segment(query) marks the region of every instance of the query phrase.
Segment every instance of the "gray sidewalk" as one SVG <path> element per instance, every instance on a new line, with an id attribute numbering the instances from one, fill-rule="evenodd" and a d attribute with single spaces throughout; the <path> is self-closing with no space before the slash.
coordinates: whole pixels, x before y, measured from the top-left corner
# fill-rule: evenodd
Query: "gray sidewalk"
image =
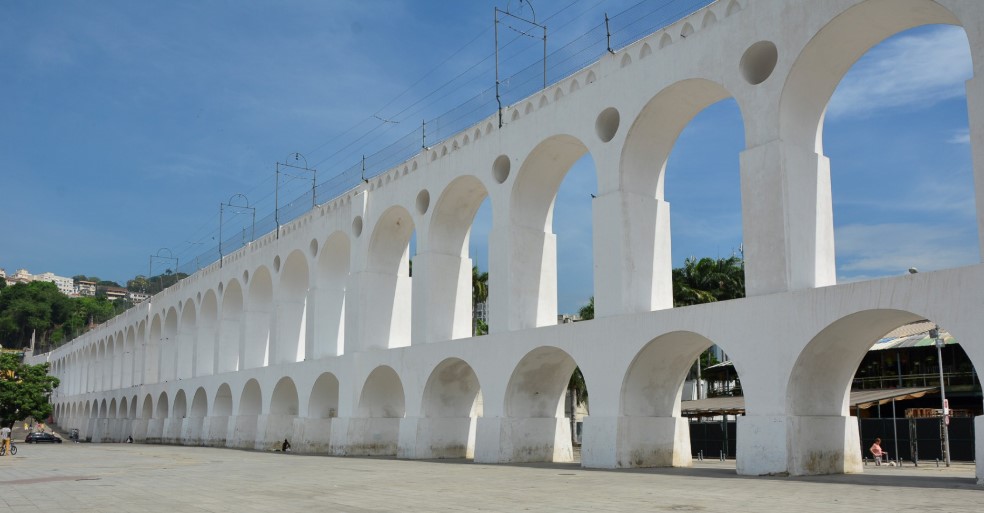
<path id="1" fill-rule="evenodd" d="M 457 461 L 414 461 L 367 458 L 344 458 L 201 448 L 132 444 L 93 444 L 29 445 L 20 443 L 18 456 L 0 458 L 0 511 L 52 511 L 65 512 L 104 511 L 193 512 L 244 511 L 639 511 L 864 511 L 911 510 L 980 511 L 984 502 L 984 489 L 975 485 L 973 464 L 961 463 L 950 468 L 869 466 L 864 474 L 805 478 L 736 476 L 733 462 L 704 461 L 689 469 L 586 470 L 572 464 L 486 465 Z"/>

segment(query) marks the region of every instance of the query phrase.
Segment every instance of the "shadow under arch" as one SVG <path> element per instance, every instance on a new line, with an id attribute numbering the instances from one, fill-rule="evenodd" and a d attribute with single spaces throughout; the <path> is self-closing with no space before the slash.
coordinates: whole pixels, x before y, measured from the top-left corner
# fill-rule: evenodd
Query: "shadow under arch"
<path id="1" fill-rule="evenodd" d="M 483 415 L 483 403 L 481 389 L 477 376 L 472 367 L 462 359 L 451 357 L 440 362 L 431 373 L 425 385 L 422 400 L 422 417 L 418 423 L 415 457 L 428 459 L 433 458 L 474 458 L 477 419 Z"/>
<path id="2" fill-rule="evenodd" d="M 245 307 L 244 330 L 244 347 L 240 362 L 240 369 L 247 369 L 268 366 L 270 359 L 271 328 L 273 311 L 273 283 L 270 271 L 267 267 L 260 265 L 250 276 Z"/>
<path id="3" fill-rule="evenodd" d="M 393 456 L 397 455 L 400 421 L 405 415 L 405 394 L 401 379 L 392 367 L 383 365 L 374 369 L 366 379 L 361 391 L 357 412 L 357 417 L 350 420 L 348 432 L 349 443 L 347 449 L 348 453 L 352 455 L 379 456 Z"/>
<path id="4" fill-rule="evenodd" d="M 366 279 L 367 290 L 366 297 L 367 304 L 374 305 L 375 311 L 371 318 L 364 316 L 361 322 L 363 345 L 360 350 L 393 348 L 410 345 L 412 309 L 412 293 L 409 262 L 410 239 L 415 229 L 414 217 L 402 206 L 390 206 L 380 217 L 373 228 L 369 245 Z"/>
<path id="5" fill-rule="evenodd" d="M 830 323 L 810 340 L 800 353 L 792 367 L 786 389 L 788 467 L 791 474 L 802 475 L 857 473 L 863 470 L 862 453 L 858 419 L 851 416 L 850 394 L 856 371 L 870 348 L 886 334 L 899 327 L 927 318 L 914 312 L 892 309 L 872 309 L 849 314 Z"/>
<path id="6" fill-rule="evenodd" d="M 251 378 L 244 384 L 238 405 L 238 410 L 233 420 L 229 421 L 234 423 L 232 439 L 227 439 L 227 446 L 239 448 L 261 448 L 257 430 L 259 418 L 262 412 L 262 394 L 260 384 L 255 378 Z"/>
<path id="7" fill-rule="evenodd" d="M 490 268 L 490 291 L 499 288 L 510 291 L 508 311 L 504 315 L 492 311 L 495 330 L 516 330 L 557 324 L 557 238 L 553 229 L 554 208 L 559 188 L 573 166 L 586 155 L 590 156 L 589 149 L 585 143 L 573 135 L 559 134 L 547 138 L 536 145 L 524 159 L 511 190 L 509 219 L 510 229 L 509 268 L 493 273 Z M 501 326 L 497 318 L 506 317 L 507 326 Z M 592 159 L 592 167 L 597 185 L 598 175 Z M 496 276 L 504 271 L 503 279 Z"/>
<path id="8" fill-rule="evenodd" d="M 332 451 L 330 447 L 333 419 L 337 417 L 339 398 L 339 380 L 332 372 L 322 372 L 312 386 L 308 400 L 305 417 L 301 421 L 303 425 L 303 438 L 292 443 L 298 452 L 317 453 L 328 453 Z"/>
<path id="9" fill-rule="evenodd" d="M 232 414 L 233 402 L 231 387 L 226 383 L 222 383 L 216 390 L 211 409 L 208 413 L 208 417 L 202 421 L 201 440 L 204 445 L 215 447 L 225 447 L 227 443 L 227 435 Z M 196 401 L 198 396 L 196 391 Z"/>
<path id="10" fill-rule="evenodd" d="M 240 342 L 243 335 L 243 326 L 241 321 L 244 310 L 244 296 L 242 288 L 238 280 L 232 278 L 224 288 L 221 301 L 216 368 L 217 373 L 229 372 L 239 370 L 241 361 L 240 348 Z"/>
<path id="11" fill-rule="evenodd" d="M 348 299 L 347 292 L 350 272 L 351 244 L 348 234 L 337 230 L 328 237 L 318 255 L 317 276 L 314 293 L 315 306 L 313 356 L 317 358 L 340 355 L 344 353 L 346 305 Z"/>
<path id="12" fill-rule="evenodd" d="M 710 105 L 733 96 L 722 84 L 703 78 L 692 78 L 676 82 L 663 89 L 650 99 L 632 122 L 628 130 L 620 158 L 619 183 L 622 190 L 650 198 L 663 199 L 664 191 L 666 164 L 681 133 L 698 114 Z"/>
<path id="13" fill-rule="evenodd" d="M 305 253 L 298 249 L 291 252 L 287 257 L 280 272 L 280 279 L 275 307 L 275 314 L 277 330 L 273 363 L 291 363 L 304 361 L 306 354 L 311 353 L 310 342 L 307 331 L 307 318 L 308 292 L 311 287 L 309 265 Z"/>
<path id="14" fill-rule="evenodd" d="M 425 263 L 419 275 L 425 278 L 424 286 L 429 298 L 425 316 L 416 316 L 414 323 L 424 323 L 424 337 L 426 341 L 435 341 L 457 339 L 472 336 L 472 270 L 473 262 L 469 254 L 469 243 L 472 227 L 479 209 L 488 196 L 488 192 L 483 182 L 473 175 L 464 175 L 456 178 L 447 185 L 438 198 L 430 222 L 427 246 L 422 254 L 418 254 L 418 262 Z"/>
<path id="15" fill-rule="evenodd" d="M 500 461 L 507 462 L 567 462 L 574 461 L 570 421 L 565 417 L 565 401 L 567 386 L 577 365 L 575 361 L 567 352 L 553 346 L 542 346 L 529 352 L 518 362 L 511 375 L 507 385 L 504 406 L 505 417 L 501 424 L 501 434 Z"/>

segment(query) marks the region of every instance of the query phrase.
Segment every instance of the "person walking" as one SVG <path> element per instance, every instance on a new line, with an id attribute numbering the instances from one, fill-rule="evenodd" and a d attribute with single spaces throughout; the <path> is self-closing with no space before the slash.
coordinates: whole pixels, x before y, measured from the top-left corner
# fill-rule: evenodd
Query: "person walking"
<path id="1" fill-rule="evenodd" d="M 880 465 L 883 457 L 887 459 L 888 453 L 883 451 L 881 447 L 881 438 L 876 438 L 873 444 L 869 450 L 873 456 L 876 465 Z"/>

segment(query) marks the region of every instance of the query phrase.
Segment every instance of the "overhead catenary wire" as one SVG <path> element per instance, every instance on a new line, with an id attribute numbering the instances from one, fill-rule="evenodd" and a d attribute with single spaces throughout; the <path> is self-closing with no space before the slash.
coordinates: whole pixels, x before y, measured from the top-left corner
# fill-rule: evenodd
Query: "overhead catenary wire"
<path id="1" fill-rule="evenodd" d="M 362 154 L 366 156 L 366 176 L 371 177 L 420 151 L 420 127 L 404 135 L 392 138 L 393 130 L 409 119 L 425 119 L 428 143 L 441 141 L 489 114 L 490 87 L 483 87 L 441 114 L 434 116 L 421 115 L 448 100 L 456 90 L 466 91 L 482 80 L 490 80 L 483 67 L 494 55 L 489 53 L 426 94 L 399 108 L 400 101 L 452 60 L 464 54 L 492 28 L 488 27 L 438 63 L 369 116 L 313 148 L 307 154 L 321 153 L 327 148 L 330 152 L 311 167 L 326 165 L 329 177 L 314 187 L 317 202 L 324 202 L 352 187 L 359 181 L 359 164 L 352 165 Z M 650 0 L 643 0 L 609 17 L 613 47 L 620 48 L 661 26 L 665 26 L 709 4 L 712 0 L 665 0 L 652 7 Z M 590 25 L 548 53 L 549 84 L 569 75 L 606 51 L 606 34 L 595 34 L 605 24 L 599 17 L 599 23 Z M 532 70 L 542 66 L 542 55 L 525 65 L 521 62 L 532 50 L 532 45 L 516 45 L 516 41 L 529 40 L 518 33 L 502 47 L 512 50 L 504 57 L 507 62 L 520 62 L 520 69 L 504 79 L 511 103 L 530 95 L 542 86 L 539 76 L 530 77 Z M 545 17 L 541 23 L 558 22 L 551 28 L 552 42 L 566 34 L 563 29 L 581 20 L 596 15 L 593 10 L 605 2 L 599 0 L 580 10 L 571 9 L 579 0 L 574 0 Z M 245 192 L 258 211 L 269 210 L 270 214 L 256 221 L 257 237 L 265 233 L 261 225 L 272 220 L 276 205 L 272 205 L 273 189 L 265 179 Z M 183 268 L 195 260 L 190 256 L 203 241 L 215 240 L 218 230 L 212 218 L 194 231 L 190 241 L 178 254 Z M 280 207 L 281 214 L 303 205 L 303 198 L 310 209 L 311 193 L 309 189 Z M 216 252 L 213 247 L 199 256 Z M 379 149 L 373 153 L 367 150 L 374 146 Z M 388 109 L 394 110 L 396 114 L 387 114 Z"/>

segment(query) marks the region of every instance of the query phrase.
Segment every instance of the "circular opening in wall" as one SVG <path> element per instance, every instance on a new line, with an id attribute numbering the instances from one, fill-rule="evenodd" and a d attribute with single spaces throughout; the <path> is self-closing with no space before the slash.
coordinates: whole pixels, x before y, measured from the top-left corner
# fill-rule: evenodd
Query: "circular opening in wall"
<path id="1" fill-rule="evenodd" d="M 616 133 L 619 127 L 620 119 L 620 115 L 616 108 L 610 107 L 601 112 L 597 117 L 595 126 L 597 135 L 602 142 L 610 142 Z"/>
<path id="2" fill-rule="evenodd" d="M 249 276 L 249 272 L 248 270 L 243 272 L 243 281 L 244 285 L 247 284 L 248 284 Z"/>
<path id="3" fill-rule="evenodd" d="M 280 270 L 281 264 L 281 260 L 279 256 L 280 255 L 276 256 L 275 257 L 273 261 L 273 265 L 275 272 L 279 272 Z"/>
<path id="4" fill-rule="evenodd" d="M 760 41 L 750 46 L 744 53 L 740 61 L 740 70 L 742 75 L 747 82 L 752 85 L 756 85 L 765 81 L 772 73 L 777 63 L 778 57 L 778 51 L 776 45 L 770 41 Z"/>
<path id="5" fill-rule="evenodd" d="M 505 155 L 501 155 L 496 158 L 493 164 L 493 176 L 497 183 L 504 183 L 509 177 L 511 165 L 510 159 Z"/>
<path id="6" fill-rule="evenodd" d="M 309 249 L 310 249 L 310 253 L 312 257 L 316 257 L 319 247 L 318 241 L 316 239 L 312 239 Z"/>
<path id="7" fill-rule="evenodd" d="M 430 196 L 428 190 L 424 189 L 418 193 L 416 200 L 416 207 L 418 212 L 422 215 L 426 213 L 429 207 Z"/>
<path id="8" fill-rule="evenodd" d="M 363 229 L 363 220 L 361 216 L 357 216 L 353 219 L 352 226 L 352 231 L 354 236 L 358 238 L 361 234 Z"/>
<path id="9" fill-rule="evenodd" d="M 219 283 L 218 288 L 218 293 L 221 295 L 223 293 L 224 289 L 224 285 L 223 283 Z"/>

